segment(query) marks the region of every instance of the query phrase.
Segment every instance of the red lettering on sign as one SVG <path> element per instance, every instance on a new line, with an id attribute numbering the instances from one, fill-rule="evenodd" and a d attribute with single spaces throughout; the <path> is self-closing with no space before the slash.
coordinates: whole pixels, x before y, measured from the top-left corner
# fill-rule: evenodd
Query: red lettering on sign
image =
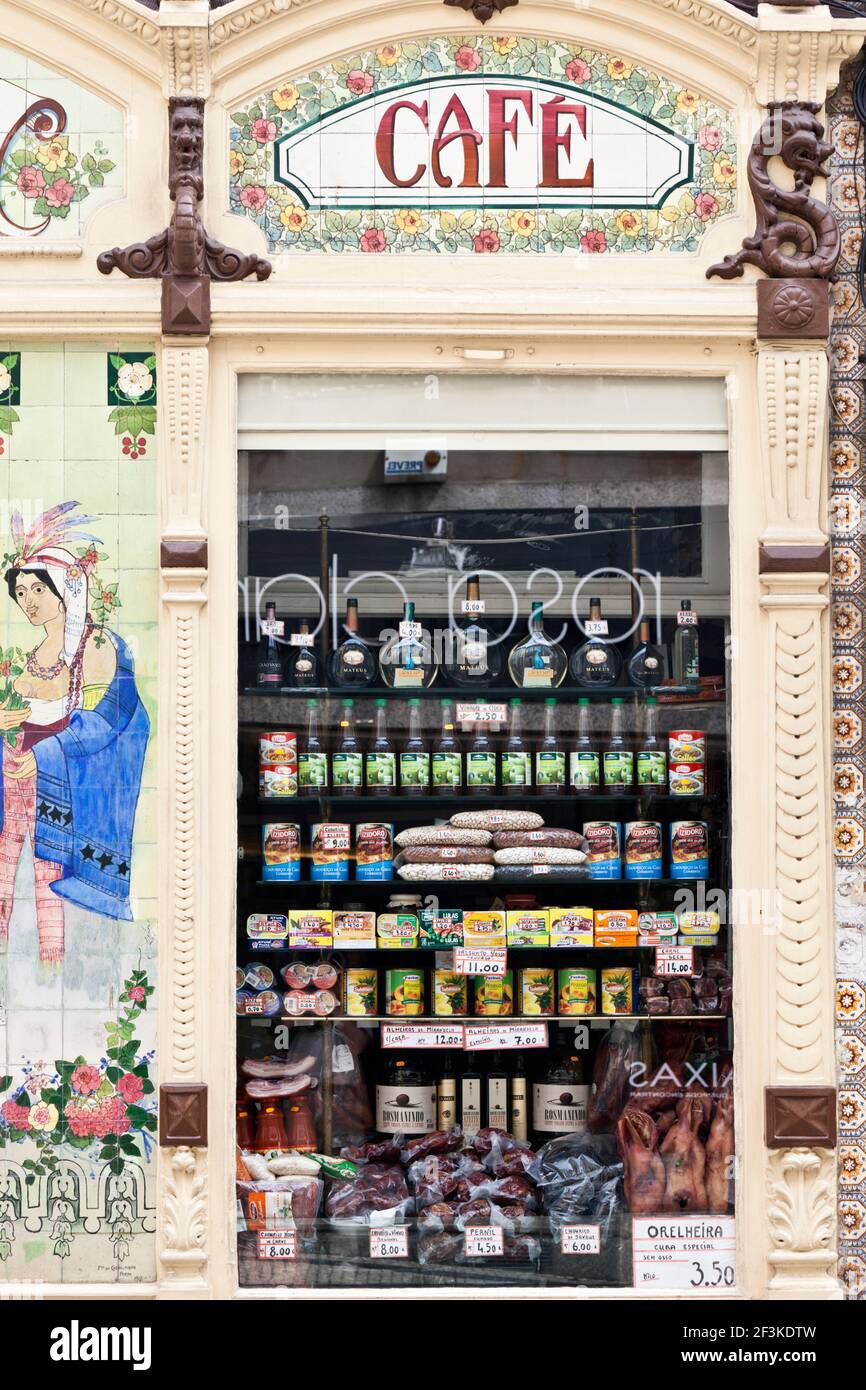
<path id="1" fill-rule="evenodd" d="M 586 137 L 586 107 L 580 103 L 566 102 L 561 95 L 542 105 L 542 179 L 540 188 L 593 187 L 593 159 L 589 160 L 584 175 L 578 178 L 561 178 L 559 172 L 560 149 L 564 149 L 567 157 L 571 157 L 573 125 L 569 124 L 567 129 L 559 131 L 560 116 L 576 116 L 582 137 Z"/>
<path id="2" fill-rule="evenodd" d="M 489 162 L 490 176 L 487 184 L 488 188 L 503 188 L 507 186 L 504 136 L 507 132 L 517 145 L 519 111 L 515 111 L 510 118 L 505 118 L 505 104 L 514 100 L 522 103 L 531 122 L 533 115 L 533 93 L 525 89 L 494 89 L 489 92 L 489 131 L 490 145 Z"/>
<path id="3" fill-rule="evenodd" d="M 478 149 L 482 142 L 482 135 L 475 130 L 466 109 L 458 95 L 454 94 L 448 102 L 442 114 L 433 144 L 431 166 L 435 181 L 441 187 L 451 187 L 453 180 L 441 169 L 440 152 L 456 139 L 463 140 L 464 162 L 464 174 L 459 186 L 465 188 L 480 188 Z M 456 119 L 458 128 L 445 135 L 445 129 L 452 117 Z"/>
<path id="4" fill-rule="evenodd" d="M 379 165 L 386 178 L 395 186 L 408 188 L 418 183 L 426 171 L 426 165 L 419 163 L 414 174 L 409 179 L 399 179 L 395 167 L 395 126 L 397 114 L 402 109 L 410 110 L 416 114 L 422 123 L 425 131 L 429 131 L 428 106 L 426 100 L 419 105 L 406 100 L 401 100 L 396 102 L 385 111 L 376 134 L 376 154 Z"/>

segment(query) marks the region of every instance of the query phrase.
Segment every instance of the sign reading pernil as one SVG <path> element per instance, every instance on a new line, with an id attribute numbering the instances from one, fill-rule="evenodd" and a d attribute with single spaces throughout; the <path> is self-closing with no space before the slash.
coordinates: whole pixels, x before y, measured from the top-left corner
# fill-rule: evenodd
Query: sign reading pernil
<path id="1" fill-rule="evenodd" d="M 706 226 L 735 208 L 736 142 L 732 113 L 673 80 L 617 55 L 550 40 L 484 34 L 399 41 L 336 59 L 306 74 L 284 79 L 231 115 L 230 185 L 232 206 L 258 222 L 273 250 L 450 253 L 696 251 Z"/>

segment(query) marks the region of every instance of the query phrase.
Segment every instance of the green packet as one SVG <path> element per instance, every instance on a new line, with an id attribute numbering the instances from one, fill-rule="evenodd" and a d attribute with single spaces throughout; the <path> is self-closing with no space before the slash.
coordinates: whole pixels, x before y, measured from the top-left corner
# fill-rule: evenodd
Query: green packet
<path id="1" fill-rule="evenodd" d="M 356 1176 L 358 1172 L 358 1166 L 349 1160 L 318 1154 L 311 1154 L 307 1156 L 314 1162 L 319 1164 L 324 1174 L 329 1177 L 347 1180 Z"/>

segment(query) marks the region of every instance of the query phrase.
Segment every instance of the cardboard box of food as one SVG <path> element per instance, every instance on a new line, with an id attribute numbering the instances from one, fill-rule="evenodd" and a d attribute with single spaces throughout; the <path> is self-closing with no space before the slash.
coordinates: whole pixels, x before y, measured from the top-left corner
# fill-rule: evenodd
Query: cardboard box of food
<path id="1" fill-rule="evenodd" d="M 545 947 L 549 945 L 550 935 L 550 910 L 543 908 L 525 910 L 507 910 L 506 915 L 507 948 L 515 948 L 541 946 Z"/>
<path id="2" fill-rule="evenodd" d="M 308 949 L 326 948 L 333 946 L 333 910 L 319 908 L 310 910 L 302 909 L 291 909 L 289 915 L 289 946 L 293 948 Z"/>
<path id="3" fill-rule="evenodd" d="M 335 910 L 333 916 L 333 947 L 343 946 L 359 949 L 374 949 L 377 943 L 376 930 L 376 915 L 374 911 L 351 910 Z"/>
<path id="4" fill-rule="evenodd" d="M 400 912 L 380 913 L 377 919 L 377 946 L 383 949 L 408 949 L 416 947 L 419 941 L 419 919 L 415 913 Z"/>
<path id="5" fill-rule="evenodd" d="M 464 947 L 506 947 L 506 917 L 503 911 L 497 910 L 475 911 L 464 911 L 463 919 Z"/>
<path id="6" fill-rule="evenodd" d="M 549 908 L 550 946 L 556 948 L 594 946 L 594 909 L 583 907 Z"/>
<path id="7" fill-rule="evenodd" d="M 463 910 L 458 908 L 440 908 L 421 909 L 419 916 L 419 944 L 422 948 L 447 949 L 463 945 L 464 936 L 463 927 Z"/>

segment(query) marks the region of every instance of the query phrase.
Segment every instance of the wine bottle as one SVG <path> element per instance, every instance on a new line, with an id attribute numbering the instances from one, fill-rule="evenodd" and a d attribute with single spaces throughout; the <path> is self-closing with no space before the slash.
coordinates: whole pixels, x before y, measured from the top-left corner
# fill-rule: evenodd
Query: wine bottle
<path id="1" fill-rule="evenodd" d="M 396 755 L 393 742 L 389 738 L 387 728 L 387 700 L 378 698 L 375 702 L 375 725 L 373 741 L 366 754 L 365 763 L 366 783 L 368 794 L 372 796 L 387 796 L 395 794 L 397 782 L 396 769 Z"/>
<path id="2" fill-rule="evenodd" d="M 334 796 L 360 794 L 363 784 L 363 757 L 355 732 L 353 700 L 349 699 L 343 700 L 340 724 L 340 734 L 336 748 L 332 755 L 332 788 Z"/>
<path id="3" fill-rule="evenodd" d="M 585 1133 L 587 1128 L 587 1110 L 590 1087 L 584 1083 L 583 1065 L 579 1055 L 567 1049 L 554 1056 L 546 1073 L 533 1087 L 532 1121 L 534 1133 L 534 1146 L 543 1144 L 558 1135 Z"/>
<path id="4" fill-rule="evenodd" d="M 493 643 L 493 635 L 484 623 L 477 620 L 484 612 L 484 601 L 480 598 L 480 576 L 472 575 L 467 578 L 466 597 L 463 603 L 463 617 L 449 633 L 452 643 L 453 657 L 442 664 L 448 682 L 462 686 L 484 687 L 491 684 L 501 675 L 503 662 L 501 645 Z"/>
<path id="5" fill-rule="evenodd" d="M 404 615 L 399 625 L 397 635 L 384 644 L 380 654 L 380 668 L 382 677 L 389 686 L 400 688 L 427 688 L 435 680 L 438 670 L 429 641 L 415 617 L 415 604 L 407 601 L 404 605 Z"/>
<path id="6" fill-rule="evenodd" d="M 472 795 L 492 795 L 496 789 L 497 760 L 495 750 L 492 744 L 487 724 L 483 720 L 476 723 L 473 738 L 466 755 L 466 780 L 467 792 Z M 486 701 L 478 700 L 478 705 L 484 705 Z"/>
<path id="7" fill-rule="evenodd" d="M 525 1064 L 522 1054 L 518 1052 L 511 1081 L 510 1131 L 515 1139 L 526 1140 L 528 1136 L 528 1099 L 527 1080 Z"/>
<path id="8" fill-rule="evenodd" d="M 441 730 L 438 738 L 434 744 L 432 756 L 432 791 L 434 795 L 447 796 L 459 793 L 463 786 L 463 761 L 461 749 L 454 733 L 454 707 L 450 701 L 443 700 L 441 710 L 442 717 Z"/>
<path id="9" fill-rule="evenodd" d="M 279 688 L 283 683 L 283 662 L 277 639 L 276 603 L 268 601 L 265 607 L 265 620 L 261 627 L 262 635 L 257 656 L 256 675 L 256 686 L 262 688 Z"/>
<path id="10" fill-rule="evenodd" d="M 403 794 L 413 796 L 426 796 L 429 790 L 430 776 L 430 755 L 421 734 L 421 702 L 417 698 L 408 701 L 409 715 L 408 731 L 404 749 L 400 752 L 399 765 L 400 790 Z"/>
<path id="11" fill-rule="evenodd" d="M 494 1130 L 507 1131 L 509 1119 L 508 1075 L 503 1066 L 499 1052 L 494 1050 L 490 1058 L 486 1078 L 486 1121 L 487 1127 Z"/>
<path id="12" fill-rule="evenodd" d="M 567 661 L 564 649 L 545 634 L 543 623 L 543 602 L 532 601 L 528 637 L 513 647 L 508 660 L 509 672 L 514 683 L 521 688 L 552 688 L 560 685 L 567 671 Z"/>
<path id="13" fill-rule="evenodd" d="M 457 1089 L 456 1074 L 451 1053 L 446 1053 L 437 1087 L 437 1116 L 436 1127 L 438 1131 L 446 1131 L 454 1128 L 457 1123 Z"/>
<path id="14" fill-rule="evenodd" d="M 590 602 L 590 612 L 587 627 L 587 640 L 573 651 L 568 665 L 573 680 L 579 685 L 586 687 L 608 687 L 616 684 L 622 668 L 621 655 L 606 636 L 607 626 L 601 615 L 601 597 L 591 597 Z"/>
<path id="15" fill-rule="evenodd" d="M 307 688 L 316 687 L 320 684 L 319 671 L 319 659 L 315 651 L 313 639 L 309 635 L 309 623 L 305 620 L 301 620 L 298 625 L 298 635 L 307 639 L 301 646 L 293 641 L 290 647 L 287 661 L 286 680 L 287 685 L 293 688 Z"/>
<path id="16" fill-rule="evenodd" d="M 376 678 L 376 662 L 372 651 L 359 635 L 358 616 L 358 601 L 350 597 L 346 602 L 346 613 L 344 625 L 345 635 L 343 640 L 331 654 L 328 665 L 330 683 L 340 687 L 364 687 L 370 685 Z"/>
<path id="17" fill-rule="evenodd" d="M 566 789 L 566 753 L 563 739 L 556 729 L 556 713 L 557 703 L 555 698 L 549 698 L 544 701 L 544 722 L 542 736 L 535 754 L 535 780 L 537 792 L 541 795 L 562 795 Z"/>
<path id="18" fill-rule="evenodd" d="M 464 1138 L 474 1136 L 482 1126 L 482 1079 L 480 1073 L 471 1067 L 463 1072 L 461 1079 L 461 1122 Z"/>
<path id="19" fill-rule="evenodd" d="M 673 642 L 673 677 L 676 685 L 685 686 L 695 686 L 699 683 L 700 671 L 699 634 L 696 615 L 692 609 L 691 599 L 683 599 L 680 604 L 680 612 Z"/>
<path id="20" fill-rule="evenodd" d="M 393 1056 L 385 1063 L 380 1082 L 376 1087 L 376 1128 L 383 1135 L 396 1134 L 415 1135 L 434 1132 L 436 1120 L 436 1087 L 423 1067 L 398 1056 Z"/>
<path id="21" fill-rule="evenodd" d="M 576 741 L 570 755 L 570 785 L 574 795 L 596 795 L 599 791 L 601 758 L 598 743 L 592 731 L 590 701 L 586 696 L 578 699 L 578 725 Z"/>
<path id="22" fill-rule="evenodd" d="M 645 704 L 644 733 L 637 749 L 636 762 L 637 785 L 639 789 L 665 788 L 667 781 L 667 762 L 666 753 L 657 731 L 658 706 L 655 697 L 647 697 Z"/>
<path id="23" fill-rule="evenodd" d="M 648 620 L 642 620 L 639 629 L 639 643 L 627 661 L 626 669 L 628 680 L 632 685 L 645 688 L 659 686 L 664 678 L 665 662 L 663 649 L 650 641 L 650 624 Z"/>
<path id="24" fill-rule="evenodd" d="M 506 796 L 524 796 L 532 785 L 532 758 L 522 728 L 522 702 L 519 697 L 509 700 L 510 720 L 506 746 L 502 754 L 501 763 L 502 791 Z"/>
<path id="25" fill-rule="evenodd" d="M 301 789 L 308 793 L 325 790 L 328 783 L 328 757 L 319 737 L 319 702 L 311 699 L 308 704 L 308 715 L 307 732 L 298 757 L 298 782 Z"/>
<path id="26" fill-rule="evenodd" d="M 611 719 L 608 739 L 603 755 L 604 786 L 607 793 L 614 795 L 626 795 L 634 792 L 634 755 L 627 745 L 624 732 L 624 712 L 622 699 L 615 698 L 611 700 Z"/>

